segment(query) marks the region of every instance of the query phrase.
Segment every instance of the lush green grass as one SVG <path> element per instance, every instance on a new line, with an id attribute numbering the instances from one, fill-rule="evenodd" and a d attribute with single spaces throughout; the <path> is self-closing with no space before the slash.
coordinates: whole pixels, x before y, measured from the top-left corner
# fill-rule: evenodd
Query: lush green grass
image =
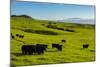
<path id="1" fill-rule="evenodd" d="M 76 32 L 72 32 L 61 30 L 56 29 L 52 28 L 47 28 L 46 26 L 48 25 L 48 21 L 42 20 L 35 20 L 27 18 L 12 17 L 11 20 L 11 31 L 12 33 L 15 37 L 15 39 L 11 39 L 11 64 L 14 65 L 18 66 L 21 65 L 29 65 L 44 64 L 61 63 L 77 62 L 81 62 L 94 61 L 95 59 L 95 51 L 94 53 L 95 47 L 95 32 L 94 25 L 79 24 L 69 23 L 54 22 L 55 24 L 52 23 L 51 25 L 54 27 L 58 27 L 61 28 L 74 30 Z M 48 46 L 48 48 L 46 52 L 42 55 L 22 55 L 21 52 L 21 46 L 25 44 L 22 42 L 25 42 L 27 44 L 31 44 L 36 45 L 34 44 L 40 43 L 47 44 Z M 61 51 L 57 51 L 57 49 L 53 49 L 51 46 L 52 43 L 56 43 L 63 44 L 63 50 Z M 87 43 L 89 44 L 89 48 L 87 49 L 82 49 L 82 45 L 85 43 Z M 17 33 L 20 34 L 24 34 L 25 37 L 23 38 L 19 38 L 15 36 Z M 66 43 L 61 43 L 61 40 L 64 39 L 66 40 Z M 42 25 L 43 24 L 45 25 Z"/>

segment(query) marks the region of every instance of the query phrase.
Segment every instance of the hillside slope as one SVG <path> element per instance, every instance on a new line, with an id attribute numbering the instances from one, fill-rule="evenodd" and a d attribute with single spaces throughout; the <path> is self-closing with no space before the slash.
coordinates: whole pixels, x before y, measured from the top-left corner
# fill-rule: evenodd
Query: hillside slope
<path id="1" fill-rule="evenodd" d="M 18 17 L 11 17 L 11 33 L 16 37 L 13 39 L 11 39 L 11 65 L 19 66 L 20 65 L 29 65 L 46 64 L 62 63 L 77 62 L 82 62 L 93 61 L 95 60 L 94 56 L 95 57 L 95 40 L 95 26 L 93 25 L 82 24 L 68 23 L 57 22 L 42 20 L 38 20 L 30 18 Z M 21 46 L 25 44 L 32 44 L 34 45 L 38 43 L 47 44 L 48 46 L 48 48 L 46 52 L 42 55 L 22 55 L 21 50 Z M 56 49 L 53 49 L 51 46 L 52 43 L 56 43 L 64 45 L 63 46 L 63 50 L 61 52 Z M 85 43 L 87 43 L 89 44 L 89 48 L 87 49 L 82 49 L 82 45 Z M 19 38 L 15 35 L 17 34 L 23 34 L 24 36 L 24 38 Z M 61 41 L 62 39 L 66 40 L 66 43 L 62 43 Z"/>

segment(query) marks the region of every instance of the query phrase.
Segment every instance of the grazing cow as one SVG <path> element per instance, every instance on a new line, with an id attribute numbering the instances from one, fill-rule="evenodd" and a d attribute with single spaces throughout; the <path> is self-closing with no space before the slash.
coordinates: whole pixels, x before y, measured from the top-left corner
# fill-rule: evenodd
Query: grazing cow
<path id="1" fill-rule="evenodd" d="M 65 43 L 67 41 L 65 40 L 60 40 Z"/>
<path id="2" fill-rule="evenodd" d="M 19 35 L 20 34 L 16 34 L 17 38 Z"/>
<path id="3" fill-rule="evenodd" d="M 11 35 L 12 39 L 16 38 L 12 35 L 12 37 Z"/>
<path id="4" fill-rule="evenodd" d="M 88 48 L 89 46 L 89 44 L 83 44 L 83 48 Z"/>
<path id="5" fill-rule="evenodd" d="M 60 51 L 62 51 L 62 45 L 60 45 L 56 48 Z"/>
<path id="6" fill-rule="evenodd" d="M 57 48 L 59 44 L 52 44 L 52 48 Z"/>
<path id="7" fill-rule="evenodd" d="M 32 55 L 34 51 L 35 53 L 36 51 L 35 50 L 36 46 L 34 45 L 23 45 L 21 49 L 22 50 L 22 54 L 26 55 L 29 54 L 27 55 Z"/>
<path id="8" fill-rule="evenodd" d="M 15 38 L 13 34 L 11 32 L 11 38 L 14 39 Z"/>
<path id="9" fill-rule="evenodd" d="M 56 44 L 52 44 L 52 48 L 56 48 L 60 51 L 62 51 L 62 45 Z"/>
<path id="10" fill-rule="evenodd" d="M 47 45 L 37 44 L 35 45 L 23 45 L 21 49 L 22 50 L 22 54 L 26 55 L 29 54 L 27 55 L 32 55 L 33 53 L 37 53 L 38 55 L 43 54 L 44 54 L 45 49 L 46 51 Z"/>
<path id="11" fill-rule="evenodd" d="M 36 53 L 38 53 L 38 55 L 43 54 L 44 54 L 44 50 L 42 46 L 40 45 L 36 45 Z"/>
<path id="12" fill-rule="evenodd" d="M 45 50 L 46 52 L 46 48 L 48 47 L 48 45 L 40 44 L 36 44 L 37 48 L 38 47 L 42 54 Z M 42 50 L 40 50 L 40 49 L 41 49 Z"/>
<path id="13" fill-rule="evenodd" d="M 16 36 L 20 38 L 24 38 L 24 35 L 16 34 Z"/>
<path id="14" fill-rule="evenodd" d="M 19 35 L 19 38 L 24 38 L 24 35 Z"/>
<path id="15" fill-rule="evenodd" d="M 46 51 L 46 50 L 48 46 L 49 45 L 43 45 L 45 44 L 42 45 L 45 51 Z"/>

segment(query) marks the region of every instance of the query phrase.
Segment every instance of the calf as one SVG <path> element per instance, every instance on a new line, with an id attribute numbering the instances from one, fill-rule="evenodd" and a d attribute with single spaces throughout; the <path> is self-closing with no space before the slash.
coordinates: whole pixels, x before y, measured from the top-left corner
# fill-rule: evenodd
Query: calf
<path id="1" fill-rule="evenodd" d="M 89 46 L 89 44 L 83 44 L 83 48 L 88 48 Z"/>

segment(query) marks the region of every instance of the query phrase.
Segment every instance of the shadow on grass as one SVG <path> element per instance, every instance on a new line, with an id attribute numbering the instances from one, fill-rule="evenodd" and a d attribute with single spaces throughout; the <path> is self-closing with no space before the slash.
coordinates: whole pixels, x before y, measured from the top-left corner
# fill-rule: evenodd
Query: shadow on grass
<path id="1" fill-rule="evenodd" d="M 80 48 L 80 50 L 88 50 L 88 48 Z"/>
<path id="2" fill-rule="evenodd" d="M 95 50 L 90 50 L 90 52 L 95 52 Z"/>
<path id="3" fill-rule="evenodd" d="M 47 58 L 37 58 L 37 60 L 47 60 Z"/>
<path id="4" fill-rule="evenodd" d="M 22 30 L 25 32 L 32 33 L 42 34 L 47 35 L 58 35 L 58 33 L 53 31 L 47 30 L 39 30 L 27 29 Z"/>
<path id="5" fill-rule="evenodd" d="M 13 55 L 18 56 L 25 56 L 21 53 L 12 53 Z"/>
<path id="6" fill-rule="evenodd" d="M 32 55 L 19 53 L 10 53 L 16 56 L 38 56 L 38 54 L 37 53 L 33 53 Z M 43 55 L 42 53 L 41 55 Z"/>
<path id="7" fill-rule="evenodd" d="M 57 52 L 59 50 L 48 50 L 45 52 Z"/>

